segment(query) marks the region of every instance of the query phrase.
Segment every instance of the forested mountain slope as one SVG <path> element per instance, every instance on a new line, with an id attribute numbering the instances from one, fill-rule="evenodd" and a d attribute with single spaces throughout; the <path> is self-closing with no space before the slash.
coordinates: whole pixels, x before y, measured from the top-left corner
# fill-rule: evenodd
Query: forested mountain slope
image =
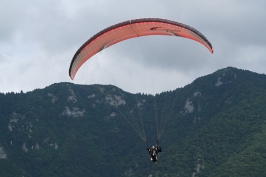
<path id="1" fill-rule="evenodd" d="M 201 77 L 185 87 L 155 95 L 139 94 L 132 94 L 110 85 L 77 85 L 70 83 L 57 83 L 42 89 L 37 89 L 31 92 L 12 93 L 0 94 L 0 176 L 56 176 L 83 176 L 134 176 L 189 176 L 266 176 L 266 140 L 265 136 L 266 128 L 266 76 L 248 71 L 228 67 L 206 76 Z M 145 143 L 134 129 L 134 123 L 128 123 L 127 118 L 140 116 L 149 145 L 156 143 L 156 120 L 166 120 L 160 142 L 163 151 L 159 155 L 159 160 L 156 165 L 151 162 L 146 147 Z"/>

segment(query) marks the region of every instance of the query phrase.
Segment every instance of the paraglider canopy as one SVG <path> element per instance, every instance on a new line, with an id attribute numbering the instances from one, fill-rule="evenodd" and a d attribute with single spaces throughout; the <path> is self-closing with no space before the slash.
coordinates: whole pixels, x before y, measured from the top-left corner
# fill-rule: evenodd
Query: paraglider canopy
<path id="1" fill-rule="evenodd" d="M 73 58 L 70 65 L 69 72 L 69 76 L 73 79 L 81 66 L 89 59 L 94 55 L 104 49 L 124 40 L 137 37 L 152 35 L 157 35 L 176 36 L 191 39 L 198 42 L 202 44 L 212 53 L 214 52 L 211 44 L 204 35 L 195 29 L 187 25 L 177 22 L 165 19 L 155 18 L 144 18 L 138 19 L 131 20 L 116 24 L 105 29 L 96 34 L 88 40 L 78 49 Z"/>

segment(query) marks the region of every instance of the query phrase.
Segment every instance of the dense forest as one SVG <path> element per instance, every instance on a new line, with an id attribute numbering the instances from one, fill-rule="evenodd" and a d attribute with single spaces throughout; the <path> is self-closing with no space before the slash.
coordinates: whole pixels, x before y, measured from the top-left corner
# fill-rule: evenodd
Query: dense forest
<path id="1" fill-rule="evenodd" d="M 109 177 L 118 176 L 145 177 L 165 176 L 194 177 L 266 176 L 266 75 L 229 67 L 197 79 L 184 87 L 154 95 L 140 93 L 136 94 L 131 94 L 111 85 L 77 85 L 70 83 L 56 83 L 43 89 L 38 89 L 25 93 L 0 93 L 0 176 L 11 177 L 47 177 L 71 177 L 78 176 Z M 156 144 L 159 134 L 160 140 L 159 144 L 162 148 L 157 164 L 151 162 L 146 147 Z"/>

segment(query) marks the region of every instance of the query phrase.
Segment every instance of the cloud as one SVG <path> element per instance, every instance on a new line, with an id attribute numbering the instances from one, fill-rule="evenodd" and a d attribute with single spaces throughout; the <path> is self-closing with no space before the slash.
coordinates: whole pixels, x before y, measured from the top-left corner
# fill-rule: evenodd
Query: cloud
<path id="1" fill-rule="evenodd" d="M 27 2 L 1 0 L 0 5 L 0 92 L 21 91 L 30 91 L 37 88 L 42 88 L 57 82 L 70 82 L 87 84 L 100 83 L 116 84 L 128 91 L 153 93 L 185 86 L 198 77 L 208 74 L 225 67 L 232 66 L 261 73 L 265 73 L 265 59 L 266 37 L 263 33 L 266 29 L 266 16 L 265 12 L 266 2 L 262 0 L 253 1 L 243 0 L 234 0 L 214 1 L 210 0 L 198 1 L 182 1 L 176 0 L 162 1 L 158 0 L 112 1 L 106 0 L 90 1 L 84 0 L 54 1 L 50 0 L 42 1 L 27 0 Z M 72 82 L 68 76 L 68 70 L 71 59 L 78 48 L 92 36 L 101 30 L 112 25 L 126 20 L 146 17 L 152 17 L 165 18 L 183 23 L 195 28 L 205 35 L 213 45 L 215 53 L 211 54 L 199 43 L 181 38 L 171 38 L 151 37 L 134 39 L 122 42 L 103 51 L 96 56 L 78 73 L 77 78 Z M 107 65 L 111 73 L 104 69 Z"/>

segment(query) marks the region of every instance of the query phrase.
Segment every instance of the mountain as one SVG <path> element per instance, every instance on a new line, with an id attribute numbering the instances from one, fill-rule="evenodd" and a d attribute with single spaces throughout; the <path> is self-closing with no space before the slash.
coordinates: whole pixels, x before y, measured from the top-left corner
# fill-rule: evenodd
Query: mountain
<path id="1" fill-rule="evenodd" d="M 57 83 L 44 88 L 25 93 L 0 93 L 0 176 L 49 177 L 91 176 L 95 177 L 132 176 L 145 176 L 149 177 L 160 176 L 198 177 L 209 176 L 266 176 L 266 89 L 266 75 L 229 67 L 217 71 L 209 75 L 201 77 L 185 87 L 155 95 L 143 94 L 131 94 L 111 85 L 77 85 L 70 83 Z M 162 148 L 157 165 L 152 163 L 146 148 L 156 143 L 157 137 L 157 123 L 162 134 L 159 144 Z M 147 145 L 141 138 L 147 138 Z"/>

